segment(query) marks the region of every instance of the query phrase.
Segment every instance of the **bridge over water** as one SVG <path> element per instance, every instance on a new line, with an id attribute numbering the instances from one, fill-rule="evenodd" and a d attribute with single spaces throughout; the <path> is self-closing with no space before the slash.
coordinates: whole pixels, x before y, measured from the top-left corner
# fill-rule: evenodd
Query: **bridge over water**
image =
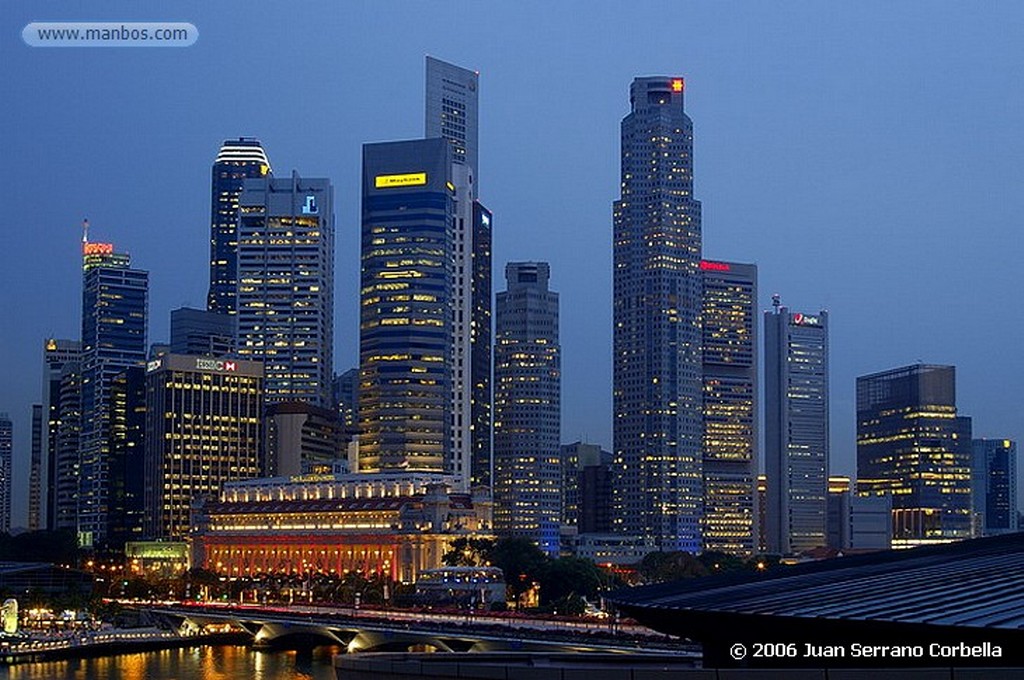
<path id="1" fill-rule="evenodd" d="M 151 613 L 165 618 L 184 634 L 197 634 L 211 626 L 229 624 L 252 634 L 255 646 L 287 646 L 302 642 L 341 645 L 349 652 L 374 651 L 503 652 L 507 651 L 596 652 L 623 653 L 659 649 L 695 658 L 700 656 L 699 648 L 638 626 L 524 619 L 511 619 L 480 615 L 461 615 L 384 611 L 366 612 L 318 607 L 263 608 L 252 606 L 229 607 L 180 605 L 146 608 Z"/>

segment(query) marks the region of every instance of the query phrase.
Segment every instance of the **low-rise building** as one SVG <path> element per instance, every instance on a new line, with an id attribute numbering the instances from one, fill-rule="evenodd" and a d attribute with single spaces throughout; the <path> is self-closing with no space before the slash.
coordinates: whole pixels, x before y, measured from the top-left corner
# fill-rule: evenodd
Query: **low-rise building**
<path id="1" fill-rule="evenodd" d="M 443 567 L 443 557 L 454 540 L 461 537 L 492 537 L 490 500 L 473 498 L 470 494 L 448 492 L 455 485 L 452 477 L 433 473 L 381 473 L 373 474 L 304 475 L 287 478 L 258 479 L 227 483 L 217 499 L 199 499 L 194 507 L 192 537 L 193 565 L 231 577 L 251 577 L 267 574 L 318 573 L 340 575 L 350 571 L 385 574 L 394 580 L 412 584 L 423 570 Z"/>

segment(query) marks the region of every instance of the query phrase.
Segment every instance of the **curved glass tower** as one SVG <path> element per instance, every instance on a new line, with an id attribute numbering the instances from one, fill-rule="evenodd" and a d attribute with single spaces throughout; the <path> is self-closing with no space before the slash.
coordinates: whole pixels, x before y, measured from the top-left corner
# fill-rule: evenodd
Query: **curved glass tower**
<path id="1" fill-rule="evenodd" d="M 271 174 L 271 167 L 266 154 L 259 141 L 251 138 L 242 137 L 223 142 L 212 168 L 210 283 L 207 306 L 210 311 L 233 315 L 236 311 L 237 281 L 238 211 L 238 203 L 245 180 L 259 178 Z"/>

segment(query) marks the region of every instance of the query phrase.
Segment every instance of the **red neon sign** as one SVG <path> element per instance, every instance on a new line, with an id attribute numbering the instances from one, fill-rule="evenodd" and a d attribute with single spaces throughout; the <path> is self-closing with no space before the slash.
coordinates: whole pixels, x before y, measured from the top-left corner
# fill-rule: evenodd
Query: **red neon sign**
<path id="1" fill-rule="evenodd" d="M 700 269 L 706 271 L 731 271 L 731 266 L 727 263 L 702 260 L 700 263 Z"/>
<path id="2" fill-rule="evenodd" d="M 112 254 L 114 249 L 113 243 L 83 243 L 83 253 L 86 255 L 95 255 Z"/>

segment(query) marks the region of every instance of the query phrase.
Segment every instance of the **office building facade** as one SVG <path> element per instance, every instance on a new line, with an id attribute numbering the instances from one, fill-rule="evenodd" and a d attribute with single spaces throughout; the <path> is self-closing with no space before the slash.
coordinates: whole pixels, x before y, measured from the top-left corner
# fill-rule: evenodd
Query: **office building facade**
<path id="1" fill-rule="evenodd" d="M 446 467 L 446 450 L 450 447 L 452 411 L 451 370 L 453 355 L 453 287 L 455 187 L 451 179 L 451 146 L 444 138 L 363 145 L 359 419 L 360 417 L 359 470 L 369 472 L 396 470 L 443 472 Z"/>
<path id="2" fill-rule="evenodd" d="M 445 138 L 451 146 L 452 180 L 455 190 L 452 289 L 452 421 L 445 468 L 460 479 L 459 488 L 465 492 L 472 486 L 490 486 L 491 401 L 491 214 L 479 201 L 478 144 L 478 107 L 479 73 L 428 56 L 426 63 L 426 105 L 425 138 Z"/>
<path id="3" fill-rule="evenodd" d="M 704 490 L 703 533 L 704 549 L 739 555 L 751 555 L 757 548 L 757 523 L 755 515 L 759 411 L 758 368 L 757 267 L 751 264 L 702 260 L 700 264 L 703 279 L 702 362 L 704 428 L 703 441 L 703 486 Z"/>
<path id="4" fill-rule="evenodd" d="M 958 415 L 956 405 L 955 368 L 951 366 L 917 364 L 857 378 L 857 448 L 858 492 L 873 496 L 888 495 L 892 497 L 893 547 L 905 547 L 969 538 L 971 534 L 971 440 L 969 419 Z"/>
<path id="5" fill-rule="evenodd" d="M 9 533 L 11 528 L 11 497 L 13 489 L 12 471 L 13 449 L 13 433 L 14 429 L 13 422 L 8 413 L 0 413 L 0 533 Z"/>
<path id="6" fill-rule="evenodd" d="M 701 551 L 703 495 L 702 452 L 701 307 L 701 205 L 693 196 L 693 127 L 684 110 L 684 82 L 682 78 L 648 77 L 634 79 L 630 90 L 631 110 L 621 124 L 621 198 L 614 203 L 613 350 L 614 523 L 617 532 L 652 538 L 661 550 Z"/>
<path id="7" fill-rule="evenodd" d="M 354 433 L 358 431 L 359 415 L 358 397 L 359 393 L 359 368 L 354 368 L 334 377 L 332 401 L 337 411 L 342 426 L 349 432 Z"/>
<path id="8" fill-rule="evenodd" d="M 33 404 L 31 408 L 31 444 L 29 464 L 28 505 L 28 531 L 35 531 L 45 527 L 44 511 L 45 507 L 42 483 L 42 474 L 44 461 L 43 450 L 43 431 L 45 427 L 42 404 Z"/>
<path id="9" fill-rule="evenodd" d="M 234 140 L 226 140 L 222 145 L 212 166 L 211 197 L 210 276 L 210 283 L 207 305 L 209 311 L 221 314 L 235 314 L 238 291 L 237 257 L 239 200 L 246 179 L 257 179 L 271 175 L 271 167 L 266 154 L 259 141 L 255 139 L 242 137 Z"/>
<path id="10" fill-rule="evenodd" d="M 561 461 L 563 470 L 562 509 L 562 521 L 564 525 L 576 528 L 578 534 L 611 534 L 611 490 L 613 453 L 602 450 L 599 445 L 579 442 L 561 446 Z"/>
<path id="11" fill-rule="evenodd" d="M 560 393 L 561 381 L 559 331 L 559 297 L 548 287 L 550 268 L 545 262 L 519 262 L 506 265 L 507 290 L 498 293 L 496 301 L 494 456 L 494 527 L 498 536 L 522 536 L 532 539 L 546 554 L 558 556 L 561 517 L 562 468 L 560 458 Z"/>
<path id="12" fill-rule="evenodd" d="M 330 473 L 338 462 L 347 463 L 347 435 L 335 409 L 322 408 L 303 402 L 282 402 L 267 407 L 264 417 L 265 434 L 263 475 L 271 477 Z"/>
<path id="13" fill-rule="evenodd" d="M 61 367 L 59 382 L 55 392 L 57 408 L 55 414 L 56 422 L 50 434 L 53 438 L 54 460 L 49 479 L 50 501 L 50 513 L 48 517 L 48 528 L 55 530 L 68 530 L 75 532 L 78 528 L 78 502 L 80 467 L 80 450 L 82 419 L 82 379 L 81 364 L 77 361 L 68 361 Z"/>
<path id="14" fill-rule="evenodd" d="M 114 376 L 110 388 L 110 451 L 108 500 L 110 509 L 108 545 L 119 550 L 127 543 L 143 538 L 145 521 L 144 492 L 146 417 L 147 398 L 146 391 L 146 369 L 142 366 L 131 366 Z"/>
<path id="15" fill-rule="evenodd" d="M 42 399 L 43 415 L 43 425 L 41 433 L 42 465 L 40 473 L 40 484 L 42 490 L 40 526 L 51 530 L 55 529 L 57 489 L 59 484 L 58 473 L 58 431 L 61 425 L 60 415 L 62 410 L 61 391 L 62 374 L 66 365 L 78 362 L 81 351 L 80 341 L 63 339 L 47 338 L 43 344 Z M 77 468 L 77 443 L 74 452 L 75 460 L 73 470 Z M 77 476 L 69 480 L 77 487 Z"/>
<path id="16" fill-rule="evenodd" d="M 470 487 L 492 487 L 492 442 L 493 420 L 492 356 L 492 213 L 476 200 L 473 206 L 472 260 L 472 317 L 469 330 L 471 391 L 470 396 Z"/>
<path id="17" fill-rule="evenodd" d="M 85 547 L 102 546 L 107 543 L 111 517 L 112 410 L 110 398 L 113 379 L 127 368 L 145 365 L 147 345 L 148 272 L 132 268 L 128 255 L 115 252 L 112 244 L 84 243 L 84 273 L 81 348 L 81 415 L 77 506 L 79 541 Z"/>
<path id="18" fill-rule="evenodd" d="M 202 495 L 216 496 L 225 482 L 260 477 L 261 422 L 263 403 L 263 366 L 259 362 L 168 354 L 149 363 L 146 376 L 147 406 L 145 428 L 144 506 L 146 510 L 145 538 L 183 540 L 188 536 L 193 498 Z"/>
<path id="19" fill-rule="evenodd" d="M 203 355 L 213 357 L 222 357 L 234 354 L 236 347 L 236 320 L 233 315 L 183 307 L 171 311 L 170 322 L 170 342 L 166 353 L 185 355 Z"/>
<path id="20" fill-rule="evenodd" d="M 298 400 L 324 407 L 329 405 L 333 374 L 334 284 L 334 231 L 333 190 L 328 179 L 304 178 L 295 173 L 289 178 L 265 178 L 246 181 L 239 199 L 238 260 L 237 355 L 243 359 L 264 362 L 265 398 L 268 404 Z"/>
<path id="21" fill-rule="evenodd" d="M 828 312 L 822 311 L 815 315 L 793 312 L 780 305 L 776 296 L 773 311 L 765 312 L 765 407 L 766 543 L 769 553 L 795 554 L 826 546 L 826 509 L 829 454 L 829 389 Z"/>
<path id="22" fill-rule="evenodd" d="M 981 439 L 972 440 L 972 504 L 976 525 L 975 536 L 989 536 L 1018 531 L 1017 474 L 1017 446 L 1015 441 L 1007 439 Z"/>
<path id="23" fill-rule="evenodd" d="M 443 138 L 449 140 L 452 147 L 452 163 L 470 167 L 475 178 L 478 174 L 478 107 L 479 73 L 427 56 L 426 61 L 425 138 Z M 475 189 L 471 193 L 471 199 L 477 196 Z"/>

